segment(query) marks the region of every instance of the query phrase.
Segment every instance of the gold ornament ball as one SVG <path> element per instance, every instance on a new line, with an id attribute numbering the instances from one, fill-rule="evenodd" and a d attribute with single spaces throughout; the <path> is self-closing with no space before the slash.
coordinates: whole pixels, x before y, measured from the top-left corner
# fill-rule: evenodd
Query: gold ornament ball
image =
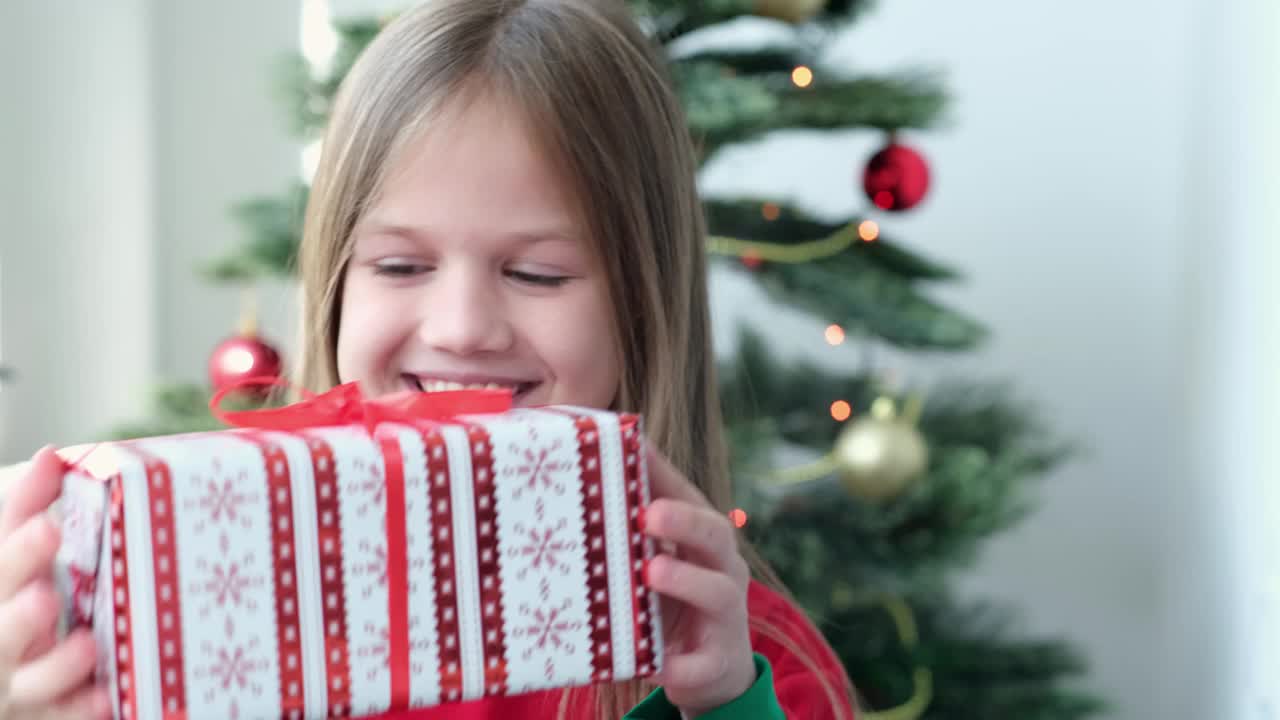
<path id="1" fill-rule="evenodd" d="M 883 501 L 895 497 L 924 472 L 928 465 L 928 447 L 918 430 L 909 422 L 885 414 L 873 412 L 871 416 L 861 418 L 851 423 L 838 438 L 833 452 L 839 467 L 838 474 L 843 487 L 853 496 L 871 502 Z"/>
<path id="2" fill-rule="evenodd" d="M 754 15 L 778 19 L 794 24 L 798 24 L 811 19 L 824 9 L 827 4 L 827 0 L 756 0 Z"/>

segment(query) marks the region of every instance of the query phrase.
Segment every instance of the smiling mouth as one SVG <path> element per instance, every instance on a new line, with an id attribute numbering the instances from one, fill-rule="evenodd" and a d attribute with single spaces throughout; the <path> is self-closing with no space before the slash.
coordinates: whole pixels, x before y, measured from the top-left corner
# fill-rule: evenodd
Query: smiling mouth
<path id="1" fill-rule="evenodd" d="M 540 381 L 521 381 L 481 378 L 469 379 L 465 382 L 404 373 L 403 377 L 409 387 L 417 391 L 426 393 L 465 390 L 489 390 L 504 389 L 511 390 L 514 398 L 518 398 L 540 385 Z"/>

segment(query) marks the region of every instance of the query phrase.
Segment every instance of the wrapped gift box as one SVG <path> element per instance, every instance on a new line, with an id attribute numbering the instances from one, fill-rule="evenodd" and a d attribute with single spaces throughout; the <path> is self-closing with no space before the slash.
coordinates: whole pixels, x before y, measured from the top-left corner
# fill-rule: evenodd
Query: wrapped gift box
<path id="1" fill-rule="evenodd" d="M 187 719 L 342 717 L 645 676 L 656 673 L 663 654 L 657 600 L 642 584 L 643 563 L 655 551 L 636 523 L 649 492 L 638 416 L 564 407 L 471 415 L 455 413 L 469 404 L 465 392 L 444 412 L 416 407 L 392 409 L 363 402 L 351 385 L 283 414 L 252 413 L 236 418 L 262 427 L 104 444 L 84 450 L 64 478 L 63 537 L 58 574 L 71 624 L 92 624 L 102 655 L 98 668 L 111 683 L 117 719 L 155 720 L 182 712 Z"/>

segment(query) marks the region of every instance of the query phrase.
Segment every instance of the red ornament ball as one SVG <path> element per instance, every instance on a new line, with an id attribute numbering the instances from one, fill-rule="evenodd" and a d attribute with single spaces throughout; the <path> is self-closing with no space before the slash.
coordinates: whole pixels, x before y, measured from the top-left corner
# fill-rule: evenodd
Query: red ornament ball
<path id="1" fill-rule="evenodd" d="M 231 387 L 249 378 L 270 377 L 280 377 L 282 369 L 281 355 L 261 338 L 253 334 L 239 334 L 223 341 L 213 350 L 208 363 L 209 380 L 215 392 Z M 246 387 L 235 391 L 253 397 L 264 397 L 272 388 L 264 386 Z"/>
<path id="2" fill-rule="evenodd" d="M 922 155 L 913 149 L 895 142 L 891 143 L 870 158 L 864 173 L 863 182 L 866 194 L 877 207 L 889 211 L 903 211 L 915 207 L 926 195 L 930 180 L 928 166 Z"/>

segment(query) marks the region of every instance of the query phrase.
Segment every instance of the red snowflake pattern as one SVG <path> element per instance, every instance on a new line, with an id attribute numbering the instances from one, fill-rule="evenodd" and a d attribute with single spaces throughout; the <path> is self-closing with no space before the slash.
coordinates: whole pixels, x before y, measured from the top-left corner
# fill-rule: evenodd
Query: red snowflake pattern
<path id="1" fill-rule="evenodd" d="M 412 634 L 417 631 L 420 625 L 420 620 L 416 617 L 411 617 L 409 624 L 411 636 L 411 640 L 409 644 L 411 663 L 411 672 L 420 676 L 426 672 L 425 664 L 421 658 L 421 653 L 432 651 L 432 644 L 428 639 L 424 638 L 412 639 Z"/>
<path id="2" fill-rule="evenodd" d="M 374 543 L 367 540 L 362 540 L 359 545 L 360 552 L 364 554 L 364 561 L 352 563 L 352 575 L 367 582 L 362 595 L 366 598 L 370 597 L 377 588 L 388 586 L 388 557 L 385 542 Z"/>
<path id="3" fill-rule="evenodd" d="M 265 576 L 253 574 L 245 570 L 254 565 L 254 556 L 251 552 L 238 561 L 232 560 L 225 563 L 216 560 L 212 564 L 205 558 L 196 559 L 196 569 L 204 576 L 193 581 L 188 590 L 194 595 L 205 597 L 209 602 L 200 608 L 201 617 L 206 618 L 216 608 L 221 611 L 227 611 L 243 608 L 249 610 L 256 610 L 258 605 L 250 591 L 263 587 L 267 582 Z"/>
<path id="4" fill-rule="evenodd" d="M 563 538 L 558 535 L 567 529 L 568 523 L 564 518 L 557 525 L 540 528 L 527 528 L 518 522 L 515 526 L 516 533 L 528 537 L 523 545 L 508 549 L 508 557 L 526 561 L 524 566 L 518 571 L 517 577 L 523 581 L 531 570 L 542 571 L 557 571 L 566 576 L 572 568 L 564 561 L 563 556 L 576 554 L 581 547 L 575 538 Z"/>
<path id="5" fill-rule="evenodd" d="M 70 504 L 70 508 L 67 513 L 63 522 L 62 535 L 69 538 L 96 538 L 102 529 L 103 512 L 99 509 L 87 507 L 87 503 L 75 502 Z"/>
<path id="6" fill-rule="evenodd" d="M 220 525 L 224 523 L 245 528 L 252 528 L 252 517 L 241 510 L 244 506 L 261 501 L 257 493 L 246 491 L 245 488 L 250 487 L 246 471 L 242 470 L 232 476 L 223 475 L 221 461 L 213 460 L 213 475 L 209 477 L 196 476 L 191 479 L 200 494 L 198 498 L 187 502 L 187 510 L 197 508 L 205 514 L 193 525 L 194 531 L 198 533 L 205 531 L 206 524 Z"/>
<path id="7" fill-rule="evenodd" d="M 428 565 L 426 558 L 422 557 L 412 557 L 409 561 L 409 573 L 410 577 L 409 586 L 410 593 L 417 593 L 422 584 L 422 579 Z M 435 585 L 433 581 L 428 581 Z"/>
<path id="8" fill-rule="evenodd" d="M 513 629 L 512 634 L 514 638 L 532 638 L 535 642 L 522 653 L 522 659 L 527 661 L 537 652 L 552 649 L 569 653 L 574 653 L 575 645 L 566 635 L 584 627 L 582 622 L 562 617 L 571 606 L 571 601 L 567 598 L 560 607 L 539 607 L 531 608 L 526 602 L 520 605 L 520 615 L 528 619 L 526 624 Z"/>
<path id="9" fill-rule="evenodd" d="M 379 513 L 384 513 L 386 493 L 386 482 L 382 467 L 367 465 L 363 459 L 356 458 L 353 463 L 354 474 L 360 477 L 347 483 L 347 491 L 353 495 L 358 496 L 367 501 L 357 507 L 357 514 L 364 517 L 371 509 Z"/>
<path id="10" fill-rule="evenodd" d="M 514 498 L 519 499 L 525 490 L 536 491 L 539 486 L 562 495 L 566 490 L 566 484 L 556 475 L 572 471 L 576 466 L 576 462 L 554 456 L 563 446 L 562 438 L 556 438 L 549 444 L 540 443 L 537 428 L 531 425 L 529 429 L 529 440 L 525 443 L 510 442 L 508 449 L 518 459 L 515 465 L 504 468 L 503 473 L 507 477 L 514 476 L 523 486 L 515 489 Z"/>
<path id="11" fill-rule="evenodd" d="M 194 669 L 196 677 L 202 679 L 211 679 L 215 682 L 205 694 L 204 701 L 213 703 L 221 691 L 248 691 L 254 696 L 261 696 L 264 688 L 254 679 L 271 666 L 264 656 L 259 655 L 260 641 L 255 637 L 246 644 L 228 644 L 215 648 L 206 642 L 201 646 L 205 661 Z"/>

